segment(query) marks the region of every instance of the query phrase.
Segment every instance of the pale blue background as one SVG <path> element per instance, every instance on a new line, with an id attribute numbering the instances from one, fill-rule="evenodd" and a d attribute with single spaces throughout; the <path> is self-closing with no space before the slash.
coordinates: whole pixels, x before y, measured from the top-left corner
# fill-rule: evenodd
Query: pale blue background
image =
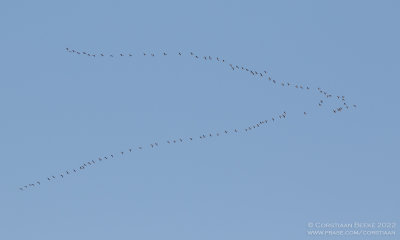
<path id="1" fill-rule="evenodd" d="M 306 236 L 307 222 L 400 221 L 399 109 L 398 104 L 400 58 L 399 43 L 400 1 L 100 1 L 75 1 L 0 1 L 0 8 L 0 188 L 0 239 L 230 239 L 318 239 Z M 96 59 L 68 54 L 65 47 L 97 52 L 194 52 L 204 55 L 220 56 L 234 63 L 245 64 L 260 70 L 267 68 L 276 79 L 322 87 L 335 94 L 345 95 L 349 102 L 359 105 L 356 110 L 334 115 L 329 108 L 320 109 L 315 105 L 321 97 L 315 91 L 308 95 L 298 90 L 274 87 L 247 74 L 234 72 L 217 64 L 172 56 L 164 58 Z M 286 120 L 250 133 L 169 147 L 161 146 L 156 150 L 137 153 L 98 165 L 75 176 L 25 192 L 17 190 L 22 185 L 78 166 L 83 162 L 136 145 L 183 136 L 194 136 L 212 131 L 242 127 L 285 111 L 289 112 Z M 305 118 L 303 111 L 310 112 Z"/>

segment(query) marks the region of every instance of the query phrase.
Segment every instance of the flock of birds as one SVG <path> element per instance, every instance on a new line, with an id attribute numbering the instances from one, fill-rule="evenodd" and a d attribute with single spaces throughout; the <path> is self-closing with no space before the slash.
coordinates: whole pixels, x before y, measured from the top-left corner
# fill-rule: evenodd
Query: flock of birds
<path id="1" fill-rule="evenodd" d="M 41 185 L 44 181 L 47 182 L 55 181 L 57 179 L 62 179 L 70 175 L 77 174 L 101 162 L 124 156 L 133 152 L 157 148 L 163 145 L 170 145 L 189 142 L 199 141 L 203 141 L 212 137 L 217 137 L 245 133 L 266 126 L 270 123 L 285 119 L 288 113 L 284 112 L 273 117 L 259 121 L 243 128 L 227 129 L 212 133 L 202 134 L 190 137 L 181 137 L 173 139 L 169 139 L 161 142 L 155 142 L 139 146 L 132 147 L 126 150 L 100 157 L 96 159 L 84 163 L 80 166 L 57 174 L 46 177 L 44 180 L 35 182 L 19 187 L 21 191 Z M 259 71 L 240 65 L 229 63 L 224 59 L 220 57 L 204 56 L 200 56 L 192 52 L 186 53 L 179 52 L 175 55 L 183 57 L 187 56 L 191 57 L 195 60 L 214 61 L 225 64 L 233 71 L 243 71 L 248 73 L 263 80 L 266 80 L 277 86 L 286 87 L 292 87 L 300 90 L 304 90 L 308 91 L 313 89 L 309 86 L 305 86 L 298 84 L 288 82 L 278 81 L 272 78 L 267 70 Z M 163 52 L 159 54 L 142 52 L 144 53 L 130 53 L 106 54 L 102 53 L 98 54 L 67 48 L 65 50 L 70 53 L 95 58 L 133 57 L 137 55 L 147 57 L 145 56 L 152 57 L 160 56 L 165 57 L 170 55 L 170 53 Z M 324 99 L 319 100 L 318 106 L 322 107 L 325 101 L 329 99 L 336 99 L 340 105 L 332 109 L 332 113 L 338 113 L 348 109 L 358 107 L 354 104 L 347 104 L 345 96 L 335 96 L 318 87 L 315 89 Z M 302 114 L 307 115 L 305 111 Z"/>

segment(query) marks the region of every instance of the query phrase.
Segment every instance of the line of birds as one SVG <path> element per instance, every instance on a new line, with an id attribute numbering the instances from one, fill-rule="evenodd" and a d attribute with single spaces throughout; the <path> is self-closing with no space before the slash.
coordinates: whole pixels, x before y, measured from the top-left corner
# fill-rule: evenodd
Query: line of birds
<path id="1" fill-rule="evenodd" d="M 201 57 L 193 52 L 184 53 L 180 52 L 174 54 L 180 56 L 190 56 L 196 59 L 203 59 L 206 61 L 211 61 L 215 60 L 218 62 L 228 64 L 230 69 L 234 70 L 239 70 L 247 72 L 253 76 L 257 76 L 262 79 L 266 79 L 272 83 L 272 84 L 279 85 L 283 87 L 293 87 L 297 89 L 304 90 L 302 89 L 309 90 L 311 89 L 311 87 L 293 83 L 288 82 L 278 81 L 274 79 L 269 75 L 269 71 L 265 70 L 261 71 L 257 71 L 244 66 L 231 63 L 229 63 L 224 59 L 220 57 L 204 56 Z M 162 52 L 161 54 L 149 53 L 144 52 L 135 54 L 131 53 L 106 54 L 102 53 L 90 53 L 86 51 L 81 51 L 69 48 L 65 48 L 66 52 L 74 53 L 78 55 L 84 55 L 95 58 L 98 57 L 102 58 L 107 57 L 111 58 L 120 57 L 124 57 L 145 56 L 149 56 L 153 57 L 158 56 L 165 56 L 174 55 L 166 52 Z M 346 103 L 344 96 L 336 96 L 338 101 L 342 101 L 344 107 L 339 107 L 332 109 L 334 113 L 339 112 L 345 109 L 349 109 L 351 105 Z M 321 88 L 316 88 L 316 90 L 327 98 L 331 98 L 334 96 Z M 318 104 L 318 106 L 322 106 L 323 101 L 321 100 Z M 357 107 L 353 103 L 352 107 Z"/>
<path id="2" fill-rule="evenodd" d="M 64 171 L 58 174 L 46 177 L 45 181 L 49 182 L 66 177 L 73 174 L 76 174 L 103 161 L 125 156 L 127 154 L 137 151 L 141 151 L 147 149 L 153 149 L 157 148 L 161 146 L 173 145 L 178 143 L 193 142 L 197 140 L 203 140 L 208 138 L 224 136 L 225 135 L 230 135 L 249 132 L 253 130 L 267 125 L 267 123 L 273 123 L 279 120 L 283 120 L 287 117 L 287 113 L 285 111 L 276 117 L 271 117 L 270 119 L 266 119 L 250 125 L 244 128 L 236 128 L 229 130 L 226 129 L 222 131 L 212 133 L 202 134 L 197 136 L 187 137 L 181 137 L 167 140 L 159 142 L 153 142 L 149 144 L 135 146 L 122 151 L 97 158 L 97 159 L 86 162 L 79 166 L 79 167 Z M 42 181 L 37 181 L 18 188 L 22 191 L 30 188 L 41 185 L 43 183 L 43 179 Z"/>
<path id="3" fill-rule="evenodd" d="M 218 137 L 223 135 L 227 135 L 233 133 L 247 132 L 260 127 L 268 123 L 268 120 L 264 120 L 243 129 L 224 130 L 222 132 L 203 134 L 197 137 L 181 138 L 171 139 L 164 142 L 156 142 L 149 144 L 130 148 L 125 151 L 122 151 L 117 154 L 109 154 L 108 156 L 100 157 L 95 160 L 88 161 L 77 168 L 71 170 L 67 170 L 57 175 L 53 175 L 44 179 L 49 182 L 58 178 L 63 178 L 69 175 L 76 173 L 105 160 L 112 159 L 118 156 L 124 156 L 124 154 L 132 152 L 136 150 L 138 151 L 146 149 L 153 149 L 158 147 L 163 144 L 168 145 L 179 143 L 195 141 L 197 139 L 206 139 L 214 136 Z M 257 76 L 261 79 L 266 79 L 273 84 L 282 86 L 283 87 L 293 87 L 302 90 L 310 90 L 312 87 L 286 82 L 278 82 L 277 80 L 270 78 L 268 70 L 260 71 L 253 70 L 246 67 L 229 63 L 222 58 L 218 57 L 205 56 L 201 57 L 192 52 L 185 54 L 179 51 L 176 55 L 181 56 L 187 55 L 197 59 L 203 59 L 207 61 L 211 61 L 215 59 L 218 62 L 228 64 L 233 71 L 237 70 L 241 70 L 249 73 L 253 76 Z M 84 51 L 80 51 L 68 48 L 66 48 L 66 51 L 80 55 L 84 55 L 95 58 L 98 57 L 108 57 L 112 58 L 117 57 L 132 57 L 135 55 L 131 53 L 125 54 L 126 53 L 112 54 L 95 54 Z M 343 106 L 332 109 L 333 113 L 337 113 L 350 108 L 350 103 L 348 105 L 344 96 L 336 96 L 336 98 L 331 94 L 320 88 L 316 88 L 317 91 L 326 98 L 332 98 L 342 102 Z M 41 185 L 41 181 L 37 181 L 21 187 L 19 189 L 23 191 L 29 188 Z M 276 117 L 277 118 L 272 117 L 269 121 L 274 122 L 280 119 L 286 118 L 286 111 Z M 142 54 L 137 55 L 156 57 L 156 53 L 148 53 L 145 52 Z M 323 106 L 324 101 L 321 99 L 318 103 L 319 108 Z M 167 56 L 171 54 L 163 52 L 160 56 Z M 352 107 L 356 108 L 357 106 L 353 104 Z M 304 115 L 307 115 L 307 112 L 303 112 Z"/>

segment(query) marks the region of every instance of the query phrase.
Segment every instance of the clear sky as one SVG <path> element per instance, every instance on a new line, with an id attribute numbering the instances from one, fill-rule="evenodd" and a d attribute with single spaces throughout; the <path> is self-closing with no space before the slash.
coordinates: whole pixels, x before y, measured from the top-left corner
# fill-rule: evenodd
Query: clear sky
<path id="1" fill-rule="evenodd" d="M 399 1 L 152 1 L 40 1 L 1 1 L 0 6 L 0 162 L 0 239 L 139 239 L 144 240 L 177 239 L 253 239 L 327 239 L 307 236 L 309 222 L 400 222 L 399 126 L 400 118 L 398 103 L 400 57 L 400 5 Z M 240 70 L 231 71 L 228 62 L 259 71 L 267 70 L 274 80 L 312 87 L 309 91 L 287 86 L 283 87 Z M 66 52 L 65 47 L 87 52 L 108 54 L 133 53 L 133 57 L 91 57 Z M 116 156 L 74 173 L 66 174 L 84 163 L 111 154 Z M 358 106 L 336 114 L 331 110 L 343 103 L 335 95 L 345 96 L 347 102 Z M 244 128 L 267 119 L 268 123 L 245 133 Z M 335 96 L 329 100 L 317 91 L 318 86 Z M 212 60 L 194 59 L 189 52 L 204 56 L 212 56 Z M 218 132 L 223 136 L 200 139 L 200 135 Z M 42 184 L 19 191 L 20 187 L 37 181 Z M 165 141 L 184 138 L 183 143 L 169 144 Z M 223 130 L 240 129 L 237 133 L 222 134 Z M 270 122 L 284 111 L 287 117 Z M 154 53 L 156 57 L 142 56 L 143 52 Z M 223 58 L 227 63 L 216 62 L 216 56 Z M 151 148 L 149 143 L 159 142 L 159 147 Z"/>

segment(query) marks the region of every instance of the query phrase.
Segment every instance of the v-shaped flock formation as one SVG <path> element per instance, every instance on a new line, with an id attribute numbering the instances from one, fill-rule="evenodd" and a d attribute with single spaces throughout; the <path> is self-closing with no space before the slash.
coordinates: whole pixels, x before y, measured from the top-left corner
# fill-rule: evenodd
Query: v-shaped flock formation
<path id="1" fill-rule="evenodd" d="M 95 159 L 85 162 L 79 167 L 69 169 L 57 174 L 49 176 L 40 181 L 38 180 L 32 183 L 31 183 L 18 188 L 23 191 L 30 188 L 36 187 L 46 182 L 52 182 L 66 177 L 72 175 L 77 174 L 103 161 L 107 161 L 119 157 L 123 157 L 136 151 L 141 151 L 145 149 L 154 149 L 164 145 L 166 146 L 175 144 L 199 141 L 204 141 L 212 137 L 219 137 L 242 134 L 266 126 L 270 123 L 274 123 L 287 117 L 287 113 L 284 111 L 282 113 L 254 123 L 244 127 L 232 129 L 225 129 L 218 132 L 212 132 L 204 133 L 197 136 L 185 137 L 178 137 L 173 139 L 169 139 L 161 142 L 155 142 L 137 146 L 133 146 L 118 153 L 114 153 L 99 157 Z M 238 64 L 229 63 L 224 59 L 220 57 L 202 56 L 196 54 L 192 52 L 186 53 L 179 52 L 174 54 L 181 57 L 189 57 L 195 60 L 210 61 L 223 64 L 233 71 L 240 71 L 247 72 L 253 76 L 263 80 L 265 80 L 277 86 L 286 87 L 290 87 L 305 91 L 316 90 L 325 100 L 333 99 L 337 100 L 339 106 L 332 109 L 332 113 L 338 113 L 342 111 L 358 107 L 354 104 L 348 104 L 345 97 L 337 95 L 335 96 L 320 88 L 313 88 L 309 86 L 302 86 L 304 85 L 289 82 L 279 81 L 272 78 L 267 70 L 258 71 Z M 73 54 L 95 58 L 116 58 L 149 57 L 166 57 L 172 55 L 171 53 L 163 52 L 159 54 L 142 52 L 144 53 L 122 53 L 114 54 L 92 53 L 85 51 L 79 51 L 74 49 L 66 48 L 66 51 Z M 324 101 L 322 98 L 318 103 L 319 108 L 323 106 Z M 302 114 L 307 115 L 305 111 Z"/>

